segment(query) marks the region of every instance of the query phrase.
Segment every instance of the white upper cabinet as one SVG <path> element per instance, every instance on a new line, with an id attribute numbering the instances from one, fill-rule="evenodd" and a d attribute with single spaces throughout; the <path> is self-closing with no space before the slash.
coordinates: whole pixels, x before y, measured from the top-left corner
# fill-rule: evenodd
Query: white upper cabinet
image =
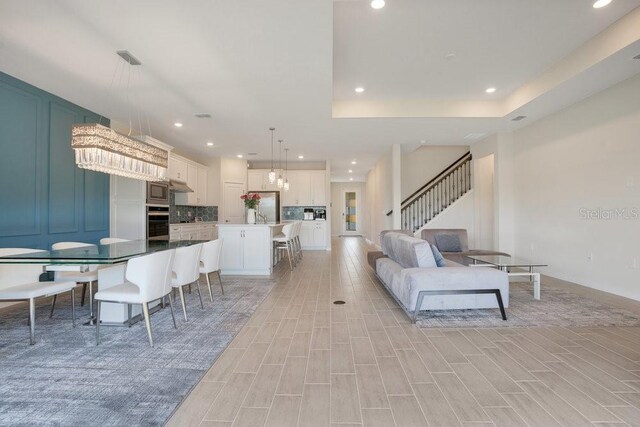
<path id="1" fill-rule="evenodd" d="M 199 206 L 208 206 L 208 168 L 204 166 L 181 157 L 171 154 L 169 160 L 169 175 L 170 179 L 178 180 L 186 183 L 193 191 L 189 193 L 176 193 L 176 204 L 180 205 Z"/>
<path id="2" fill-rule="evenodd" d="M 282 206 L 326 206 L 326 194 L 325 171 L 313 170 L 288 171 L 288 177 L 291 189 L 287 192 L 282 191 Z"/>
<path id="3" fill-rule="evenodd" d="M 187 181 L 188 167 L 186 161 L 173 155 L 169 156 L 169 163 L 168 174 L 170 179 L 186 182 Z"/>
<path id="4" fill-rule="evenodd" d="M 247 179 L 248 189 L 249 192 L 254 191 L 281 191 L 277 186 L 277 181 L 271 184 L 268 179 L 268 175 L 271 169 L 252 169 L 248 171 L 248 175 Z"/>

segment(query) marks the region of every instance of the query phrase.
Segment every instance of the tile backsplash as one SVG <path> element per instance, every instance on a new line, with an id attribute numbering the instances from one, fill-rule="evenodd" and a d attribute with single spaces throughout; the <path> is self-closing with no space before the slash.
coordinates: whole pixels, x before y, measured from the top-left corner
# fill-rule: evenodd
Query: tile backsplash
<path id="1" fill-rule="evenodd" d="M 304 216 L 304 208 L 321 209 L 325 209 L 325 206 L 284 206 L 282 214 L 284 220 L 303 220 Z"/>
<path id="2" fill-rule="evenodd" d="M 170 192 L 170 223 L 178 223 L 181 221 L 193 221 L 195 217 L 202 217 L 203 221 L 218 221 L 218 206 L 198 206 L 176 205 L 175 202 L 175 192 Z"/>

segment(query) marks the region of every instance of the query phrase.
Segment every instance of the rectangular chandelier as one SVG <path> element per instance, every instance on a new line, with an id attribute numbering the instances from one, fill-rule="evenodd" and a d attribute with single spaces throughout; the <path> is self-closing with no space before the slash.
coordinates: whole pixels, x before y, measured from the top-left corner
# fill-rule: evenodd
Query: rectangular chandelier
<path id="1" fill-rule="evenodd" d="M 72 139 L 71 146 L 75 152 L 75 161 L 80 168 L 147 181 L 162 181 L 167 179 L 168 157 L 168 152 L 160 148 L 119 133 L 107 127 L 97 124 L 75 124 L 72 129 Z"/>

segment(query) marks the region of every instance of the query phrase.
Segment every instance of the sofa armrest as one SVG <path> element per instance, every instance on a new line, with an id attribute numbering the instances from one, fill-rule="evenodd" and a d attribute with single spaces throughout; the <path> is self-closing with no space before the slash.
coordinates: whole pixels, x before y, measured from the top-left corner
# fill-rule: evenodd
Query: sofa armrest
<path id="1" fill-rule="evenodd" d="M 380 258 L 388 258 L 380 251 L 369 251 L 371 252 L 367 252 L 367 261 L 370 267 L 375 270 L 376 268 L 376 260 Z"/>

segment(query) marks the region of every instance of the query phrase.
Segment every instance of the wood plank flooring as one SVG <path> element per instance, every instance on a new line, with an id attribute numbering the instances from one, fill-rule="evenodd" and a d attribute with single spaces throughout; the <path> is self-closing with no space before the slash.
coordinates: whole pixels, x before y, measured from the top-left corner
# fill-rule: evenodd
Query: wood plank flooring
<path id="1" fill-rule="evenodd" d="M 394 301 L 378 283 L 366 262 L 366 251 L 372 249 L 360 238 L 334 238 L 332 252 L 309 251 L 293 273 L 282 274 L 273 290 L 242 330 L 176 412 L 167 425 L 236 426 L 467 426 L 476 425 L 519 426 L 640 425 L 640 327 L 483 329 L 421 329 L 412 325 Z M 640 304 L 620 299 L 625 308 L 640 312 Z M 333 305 L 334 300 L 345 300 L 345 305 Z M 543 299 L 545 286 L 558 286 L 543 281 Z M 589 291 L 582 288 L 577 291 L 589 296 Z M 607 296 L 609 303 L 617 302 L 615 297 Z"/>

